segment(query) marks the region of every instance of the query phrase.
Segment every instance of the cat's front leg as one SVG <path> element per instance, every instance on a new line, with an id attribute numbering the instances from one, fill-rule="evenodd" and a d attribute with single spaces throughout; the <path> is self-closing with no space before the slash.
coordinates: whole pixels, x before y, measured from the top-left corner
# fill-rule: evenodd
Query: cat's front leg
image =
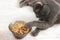
<path id="1" fill-rule="evenodd" d="M 37 36 L 38 34 L 41 30 L 40 28 L 37 28 L 31 32 L 32 37 L 33 36 Z"/>
<path id="2" fill-rule="evenodd" d="M 49 27 L 49 24 L 47 22 L 41 21 L 43 22 L 39 21 L 31 21 L 33 22 L 29 22 L 24 26 L 27 28 L 29 28 L 36 27 L 41 29 L 42 27 L 44 29 L 45 27 L 45 29 Z"/>

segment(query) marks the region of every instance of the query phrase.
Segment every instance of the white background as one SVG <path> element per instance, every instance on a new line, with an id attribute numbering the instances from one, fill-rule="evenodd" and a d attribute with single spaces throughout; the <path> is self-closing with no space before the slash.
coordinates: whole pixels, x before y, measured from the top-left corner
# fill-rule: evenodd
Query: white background
<path id="1" fill-rule="evenodd" d="M 19 39 L 15 39 L 11 32 L 9 31 L 8 26 L 11 22 L 13 22 L 17 20 L 22 20 L 27 22 L 32 21 L 37 19 L 35 16 L 34 11 L 33 13 L 32 8 L 28 7 L 19 8 L 17 1 L 19 0 L 0 0 L 0 40 L 17 40 Z M 46 30 L 40 32 L 38 36 L 37 37 L 33 37 L 29 34 L 23 39 L 20 40 L 60 40 L 60 24 L 56 25 L 54 25 L 54 26 Z"/>

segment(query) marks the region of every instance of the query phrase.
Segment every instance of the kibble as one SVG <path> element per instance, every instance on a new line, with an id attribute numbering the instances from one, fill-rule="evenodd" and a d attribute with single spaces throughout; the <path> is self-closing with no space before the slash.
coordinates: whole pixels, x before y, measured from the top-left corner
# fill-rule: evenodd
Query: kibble
<path id="1" fill-rule="evenodd" d="M 26 23 L 22 21 L 17 21 L 13 24 L 12 25 L 12 31 L 16 34 L 24 34 L 29 32 L 29 29 L 24 27 Z"/>

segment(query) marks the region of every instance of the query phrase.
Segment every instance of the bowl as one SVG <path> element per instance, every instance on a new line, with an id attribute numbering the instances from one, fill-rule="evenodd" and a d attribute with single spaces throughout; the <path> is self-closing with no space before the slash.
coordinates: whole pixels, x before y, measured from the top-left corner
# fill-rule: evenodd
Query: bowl
<path id="1" fill-rule="evenodd" d="M 26 23 L 27 22 L 21 21 L 16 21 L 13 23 L 9 24 L 9 30 L 11 31 L 15 38 L 20 39 L 24 38 L 31 30 L 33 28 L 26 28 L 24 27 Z"/>

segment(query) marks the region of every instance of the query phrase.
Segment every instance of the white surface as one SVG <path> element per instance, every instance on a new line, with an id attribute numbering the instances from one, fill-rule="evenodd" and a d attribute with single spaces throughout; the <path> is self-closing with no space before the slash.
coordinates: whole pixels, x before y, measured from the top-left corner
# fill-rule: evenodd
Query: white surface
<path id="1" fill-rule="evenodd" d="M 17 20 L 23 20 L 27 22 L 29 21 L 36 20 L 36 18 L 33 12 L 32 13 L 32 8 L 28 7 L 20 8 L 16 5 L 19 5 L 17 4 L 17 0 L 0 0 L 0 40 L 18 40 L 16 39 L 15 39 L 11 32 L 9 31 L 8 26 L 11 22 L 13 22 Z M 41 31 L 37 37 L 33 37 L 29 34 L 23 39 L 21 40 L 60 40 L 60 24 L 56 25 L 52 26 L 54 27 L 48 29 L 44 31 Z"/>

